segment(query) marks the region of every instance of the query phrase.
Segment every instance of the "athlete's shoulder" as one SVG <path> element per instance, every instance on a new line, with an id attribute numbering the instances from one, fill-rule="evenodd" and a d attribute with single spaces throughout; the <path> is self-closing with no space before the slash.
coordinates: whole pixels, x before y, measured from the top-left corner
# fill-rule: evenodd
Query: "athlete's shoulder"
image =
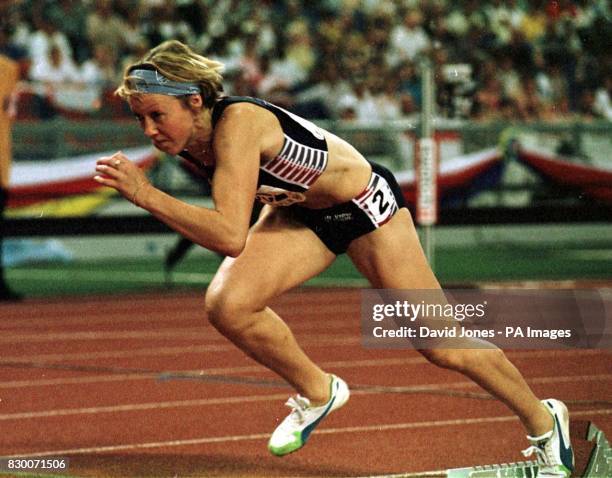
<path id="1" fill-rule="evenodd" d="M 246 122 L 254 126 L 259 122 L 265 122 L 266 115 L 269 115 L 269 109 L 264 107 L 260 104 L 252 101 L 227 101 L 222 104 L 217 103 L 213 112 L 213 127 L 218 126 L 221 122 L 225 123 Z"/>
<path id="2" fill-rule="evenodd" d="M 212 118 L 213 126 L 215 126 L 222 117 L 227 118 L 231 115 L 236 116 L 243 112 L 248 115 L 249 113 L 256 114 L 260 108 L 269 109 L 270 104 L 258 98 L 243 96 L 224 96 L 217 101 L 213 107 L 212 114 Z"/>

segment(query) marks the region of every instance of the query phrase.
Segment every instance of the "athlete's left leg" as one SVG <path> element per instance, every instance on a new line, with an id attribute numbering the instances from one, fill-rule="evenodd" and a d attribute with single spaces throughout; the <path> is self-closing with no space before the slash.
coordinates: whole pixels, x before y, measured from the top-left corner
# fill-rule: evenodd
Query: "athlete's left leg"
<path id="1" fill-rule="evenodd" d="M 353 241 L 348 250 L 349 256 L 360 272 L 369 280 L 373 287 L 383 289 L 440 289 L 439 283 L 426 260 L 408 209 L 401 209 L 389 222 L 380 228 Z M 522 376 L 501 350 L 491 344 L 491 348 L 484 348 L 480 342 L 480 349 L 437 349 L 419 350 L 427 359 L 436 365 L 463 373 L 504 403 L 518 416 L 530 436 L 540 436 L 552 429 L 552 417 L 527 384 Z"/>

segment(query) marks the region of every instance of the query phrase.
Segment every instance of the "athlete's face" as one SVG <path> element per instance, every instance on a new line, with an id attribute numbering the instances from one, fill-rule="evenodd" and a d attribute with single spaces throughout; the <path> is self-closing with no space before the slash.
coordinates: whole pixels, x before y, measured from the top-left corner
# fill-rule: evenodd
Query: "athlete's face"
<path id="1" fill-rule="evenodd" d="M 196 118 L 201 109 L 202 103 L 200 95 L 193 95 L 188 98 L 189 107 L 180 99 L 172 96 L 156 94 L 142 94 L 130 97 L 128 101 L 131 109 L 138 120 L 146 136 L 151 139 L 155 147 L 171 155 L 175 155 L 184 150 L 188 142 L 190 142 L 195 134 Z"/>

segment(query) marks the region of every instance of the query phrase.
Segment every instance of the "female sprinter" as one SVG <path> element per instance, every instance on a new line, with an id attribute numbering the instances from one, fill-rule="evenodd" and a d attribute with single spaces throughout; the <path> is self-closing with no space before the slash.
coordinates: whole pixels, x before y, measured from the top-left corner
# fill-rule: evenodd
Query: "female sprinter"
<path id="1" fill-rule="evenodd" d="M 369 162 L 347 142 L 278 107 L 258 99 L 222 96 L 222 65 L 197 54 L 178 41 L 168 41 L 151 50 L 140 62 L 128 68 L 117 94 L 126 100 L 153 146 L 169 154 L 178 155 L 199 168 L 210 179 L 214 209 L 187 204 L 151 186 L 142 171 L 120 153 L 98 160 L 96 181 L 119 191 L 127 200 L 148 211 L 193 242 L 227 256 L 206 292 L 206 309 L 209 320 L 225 336 L 247 354 L 285 379 L 299 394 L 286 402 L 293 410 L 271 435 L 268 447 L 273 454 L 281 456 L 301 448 L 317 424 L 332 411 L 344 406 L 350 394 L 345 381 L 322 370 L 303 353 L 286 324 L 267 305 L 271 299 L 327 269 L 338 254 L 346 253 L 375 289 L 441 289 L 426 261 L 408 210 L 404 207 L 398 185 L 389 170 Z M 505 403 L 522 420 L 532 445 L 527 452 L 536 454 L 541 465 L 539 476 L 569 476 L 573 460 L 569 442 L 569 424 L 566 406 L 556 400 L 539 401 L 516 369 L 499 349 L 433 349 L 421 351 L 435 365 L 461 372 Z M 254 198 L 266 204 L 255 226 L 248 228 Z"/>

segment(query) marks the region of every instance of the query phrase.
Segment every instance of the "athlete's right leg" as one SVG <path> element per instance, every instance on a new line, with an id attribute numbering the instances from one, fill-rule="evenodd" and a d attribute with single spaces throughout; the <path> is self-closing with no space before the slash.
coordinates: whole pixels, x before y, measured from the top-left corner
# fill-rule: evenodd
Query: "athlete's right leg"
<path id="1" fill-rule="evenodd" d="M 293 221 L 284 209 L 267 209 L 251 230 L 244 250 L 238 257 L 225 259 L 208 289 L 206 296 L 206 309 L 209 320 L 219 331 L 248 355 L 275 372 L 292 385 L 299 394 L 310 399 L 313 404 L 327 402 L 330 393 L 329 376 L 310 360 L 297 343 L 288 326 L 267 305 L 271 299 L 300 284 L 324 270 L 334 261 L 335 257 L 311 230 Z"/>

